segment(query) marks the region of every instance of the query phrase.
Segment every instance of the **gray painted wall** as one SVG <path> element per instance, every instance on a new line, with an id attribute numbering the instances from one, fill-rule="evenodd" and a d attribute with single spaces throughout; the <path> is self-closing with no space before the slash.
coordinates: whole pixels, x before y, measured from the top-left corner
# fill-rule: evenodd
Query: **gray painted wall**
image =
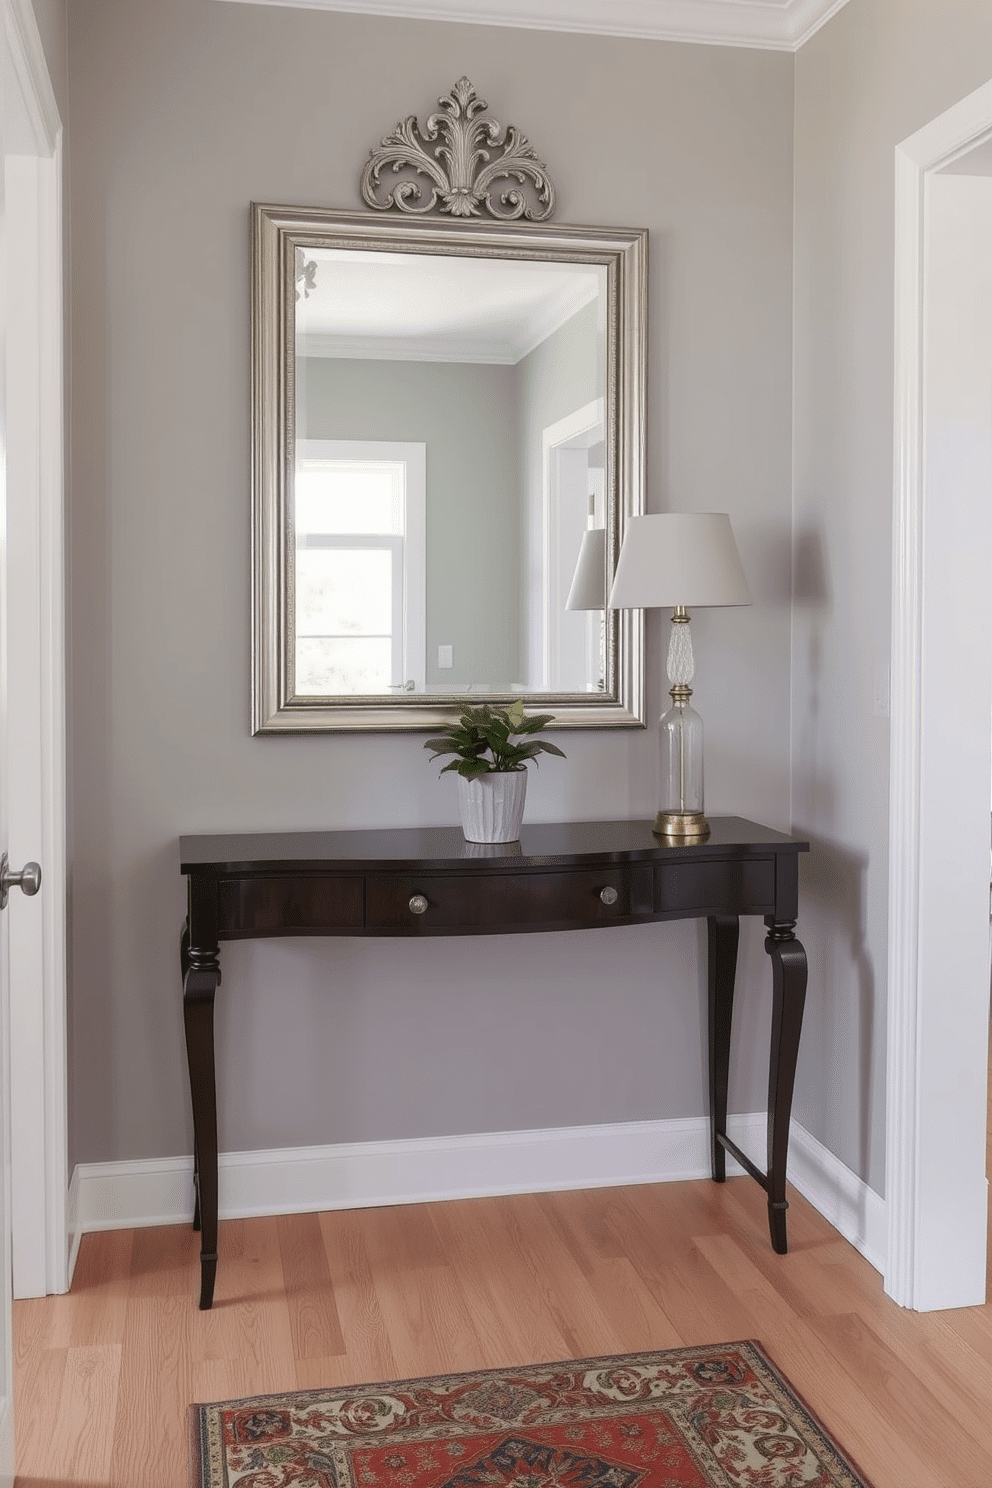
<path id="1" fill-rule="evenodd" d="M 650 505 L 731 511 L 755 599 L 753 609 L 697 617 L 697 701 L 707 726 L 708 807 L 789 826 L 789 758 L 793 58 L 781 54 L 179 0 L 104 0 L 69 7 L 72 279 L 71 541 L 73 857 L 71 1159 L 76 1162 L 172 1155 L 191 1150 L 176 945 L 184 909 L 176 837 L 195 830 L 455 822 L 455 790 L 429 766 L 417 736 L 249 737 L 248 202 L 254 200 L 354 208 L 366 152 L 406 112 L 427 113 L 438 94 L 467 72 L 500 119 L 520 124 L 554 173 L 561 221 L 650 228 Z M 275 942 L 225 947 L 218 1019 L 221 1147 L 232 1149 L 703 1114 L 701 930 L 682 924 L 562 935 L 424 942 Z M 530 781 L 531 819 L 654 815 L 656 738 L 651 730 L 568 736 L 568 761 L 547 763 Z M 742 938 L 738 1110 L 763 1103 L 762 1046 L 769 989 L 760 927 L 749 923 Z M 666 625 L 652 615 L 648 628 L 649 715 L 660 713 Z M 588 108 L 591 79 L 610 108 Z"/>
<path id="2" fill-rule="evenodd" d="M 884 1191 L 889 720 L 875 709 L 876 690 L 885 687 L 890 652 L 893 408 L 894 147 L 992 75 L 992 10 L 984 0 L 856 0 L 842 9 L 798 54 L 796 70 L 796 323 L 795 468 L 796 582 L 793 669 L 793 767 L 795 828 L 814 839 L 802 909 L 803 932 L 810 955 L 810 991 L 797 1088 L 797 1116 L 807 1127 L 879 1192 Z"/>
<path id="3" fill-rule="evenodd" d="M 306 358 L 306 437 L 425 442 L 427 446 L 427 684 L 445 687 L 481 682 L 507 685 L 519 677 L 519 630 L 520 549 L 518 513 L 516 367 L 458 363 Z M 453 644 L 454 668 L 442 671 L 437 668 L 438 644 Z"/>

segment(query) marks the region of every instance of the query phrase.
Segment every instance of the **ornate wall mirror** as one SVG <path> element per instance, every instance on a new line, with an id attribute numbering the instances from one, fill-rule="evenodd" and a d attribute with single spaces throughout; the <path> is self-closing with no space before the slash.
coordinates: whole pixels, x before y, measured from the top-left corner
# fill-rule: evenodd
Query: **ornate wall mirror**
<path id="1" fill-rule="evenodd" d="M 252 214 L 254 732 L 431 728 L 466 701 L 524 699 L 555 714 L 558 726 L 629 726 L 643 722 L 642 616 L 602 607 L 627 519 L 644 509 L 645 232 L 370 216 L 254 204 Z"/>

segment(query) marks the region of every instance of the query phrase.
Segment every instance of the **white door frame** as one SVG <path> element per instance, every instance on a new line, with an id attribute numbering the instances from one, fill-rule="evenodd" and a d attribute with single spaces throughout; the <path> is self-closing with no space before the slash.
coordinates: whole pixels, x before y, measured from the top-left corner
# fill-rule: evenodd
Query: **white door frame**
<path id="1" fill-rule="evenodd" d="M 540 619 L 542 643 L 542 677 L 545 690 L 552 686 L 554 672 L 560 660 L 559 629 L 568 590 L 551 555 L 560 555 L 561 547 L 558 536 L 559 514 L 557 502 L 558 482 L 554 464 L 563 449 L 579 444 L 584 435 L 590 444 L 603 439 L 604 419 L 604 398 L 598 397 L 542 430 L 542 541 L 541 566 L 543 609 Z"/>
<path id="2" fill-rule="evenodd" d="M 66 1009 L 66 822 L 63 399 L 62 126 L 30 0 L 2 0 L 5 56 L 2 85 L 16 106 L 17 121 L 6 161 L 8 272 L 18 291 L 9 297 L 8 365 L 17 367 L 16 382 L 8 378 L 9 443 L 7 452 L 9 612 L 17 621 L 8 658 L 10 857 L 15 868 L 32 858 L 42 863 L 42 890 L 35 900 L 18 902 L 10 923 L 12 1222 L 13 1295 L 32 1296 L 64 1291 L 68 1287 Z"/>
<path id="3" fill-rule="evenodd" d="M 980 915 L 951 921 L 935 885 L 956 843 L 956 813 L 966 810 L 972 785 L 967 871 L 988 881 L 988 819 L 977 820 L 988 799 L 992 728 L 987 714 L 980 725 L 965 712 L 946 619 L 956 577 L 944 544 L 924 543 L 927 530 L 925 364 L 928 183 L 933 174 L 992 136 L 992 81 L 896 147 L 895 412 L 890 783 L 886 1177 L 888 1244 L 885 1291 L 902 1305 L 922 1310 L 978 1304 L 985 1300 L 987 1183 L 985 1176 L 985 1082 L 987 1071 L 987 1025 L 980 1022 L 983 995 L 988 1007 L 988 933 Z M 940 707 L 945 738 L 963 738 L 960 727 L 984 729 L 984 781 L 956 780 L 950 813 L 944 808 L 957 761 L 934 738 L 933 720 Z M 946 957 L 953 940 L 966 935 L 969 985 L 962 990 Z M 964 634 L 955 643 L 987 668 L 992 652 L 992 636 Z M 992 583 L 992 550 L 984 554 Z"/>

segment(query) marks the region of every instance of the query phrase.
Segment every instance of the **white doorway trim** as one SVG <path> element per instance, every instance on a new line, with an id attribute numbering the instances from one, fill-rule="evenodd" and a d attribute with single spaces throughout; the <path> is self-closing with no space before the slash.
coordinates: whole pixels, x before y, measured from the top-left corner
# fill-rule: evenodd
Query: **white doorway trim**
<path id="1" fill-rule="evenodd" d="M 542 429 L 542 512 L 541 593 L 543 597 L 543 611 L 540 618 L 542 685 L 546 690 L 559 690 L 558 669 L 560 665 L 561 619 L 574 570 L 574 562 L 566 578 L 551 557 L 563 553 L 559 530 L 561 524 L 559 471 L 556 463 L 570 449 L 586 448 L 604 438 L 604 399 L 599 397 Z"/>
<path id="2" fill-rule="evenodd" d="M 987 1044 L 956 1011 L 954 976 L 940 969 L 941 955 L 963 926 L 950 922 L 932 887 L 937 866 L 948 861 L 950 827 L 938 795 L 956 762 L 945 754 L 942 772 L 929 730 L 935 706 L 949 709 L 948 728 L 953 737 L 958 677 L 949 674 L 942 613 L 954 591 L 946 560 L 927 547 L 926 410 L 925 380 L 928 188 L 931 176 L 992 136 L 992 86 L 989 82 L 898 146 L 895 159 L 895 411 L 890 782 L 886 1196 L 888 1227 L 885 1290 L 898 1304 L 924 1310 L 984 1302 L 987 1189 L 984 1168 L 984 1110 L 974 1111 L 977 1090 L 985 1088 Z M 976 816 L 987 796 L 992 723 L 984 718 L 985 779 L 972 799 Z M 990 663 L 981 636 L 958 635 L 958 647 L 973 648 L 979 667 Z M 971 1154 L 963 1181 L 958 1154 L 966 1131 Z M 977 872 L 988 874 L 988 804 L 984 806 L 984 860 Z M 984 990 L 988 1007 L 987 928 Z M 986 552 L 987 573 L 992 573 L 992 551 Z"/>
<path id="3" fill-rule="evenodd" d="M 8 485 L 9 601 L 18 626 L 8 661 L 10 808 L 10 852 L 15 867 L 34 857 L 42 863 L 43 891 L 11 920 L 11 1197 L 13 1285 L 17 1297 L 65 1291 L 68 1285 L 67 1187 L 66 929 L 67 925 L 63 417 L 62 126 L 30 0 L 2 0 L 10 74 L 2 82 L 20 101 L 18 130 L 9 141 L 6 165 L 8 271 L 19 292 L 11 298 L 8 331 L 8 366 L 16 368 L 16 381 L 8 376 Z"/>

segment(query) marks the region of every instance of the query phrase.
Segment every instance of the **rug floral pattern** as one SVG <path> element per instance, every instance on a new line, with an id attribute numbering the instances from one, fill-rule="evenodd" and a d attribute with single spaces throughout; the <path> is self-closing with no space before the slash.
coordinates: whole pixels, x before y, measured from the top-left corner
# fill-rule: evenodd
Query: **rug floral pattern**
<path id="1" fill-rule="evenodd" d="M 193 1407 L 195 1488 L 870 1488 L 754 1341 L 296 1393 Z"/>

